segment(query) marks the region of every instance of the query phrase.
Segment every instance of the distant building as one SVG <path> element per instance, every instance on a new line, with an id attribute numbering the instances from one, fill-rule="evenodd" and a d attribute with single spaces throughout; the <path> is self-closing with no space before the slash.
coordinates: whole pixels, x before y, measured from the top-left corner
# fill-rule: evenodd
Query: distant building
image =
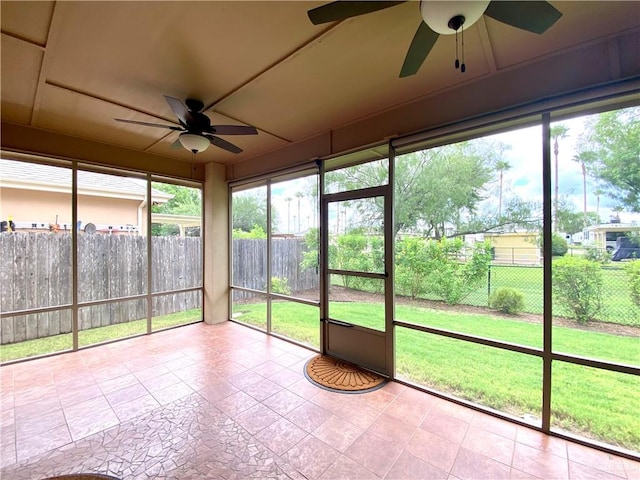
<path id="1" fill-rule="evenodd" d="M 0 221 L 13 222 L 15 231 L 70 231 L 72 227 L 71 195 L 72 185 L 72 171 L 65 168 L 0 159 Z M 148 204 L 146 198 L 146 181 L 132 178 L 78 170 L 78 226 L 80 230 L 90 229 L 98 233 L 125 234 L 146 234 L 146 219 Z M 174 196 L 152 188 L 152 199 L 154 204 L 165 203 Z"/>
<path id="2" fill-rule="evenodd" d="M 538 243 L 539 232 L 526 231 L 492 233 L 485 233 L 483 237 L 491 245 L 494 263 L 525 265 L 539 264 L 541 260 L 540 249 Z"/>
<path id="3" fill-rule="evenodd" d="M 582 243 L 586 246 L 592 246 L 598 248 L 606 248 L 609 252 L 615 249 L 617 237 L 628 236 L 634 233 L 640 234 L 640 225 L 633 223 L 625 223 L 613 222 L 615 223 L 600 224 L 591 226 L 584 229 L 582 233 Z"/>

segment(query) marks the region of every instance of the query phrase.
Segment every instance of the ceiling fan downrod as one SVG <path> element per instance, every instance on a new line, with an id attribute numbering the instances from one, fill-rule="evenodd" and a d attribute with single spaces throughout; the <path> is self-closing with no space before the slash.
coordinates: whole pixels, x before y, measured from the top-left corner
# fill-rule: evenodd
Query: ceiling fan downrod
<path id="1" fill-rule="evenodd" d="M 448 23 L 448 27 L 455 31 L 456 39 L 456 57 L 454 65 L 456 69 L 460 69 L 463 74 L 466 70 L 466 66 L 464 62 L 464 28 L 463 26 L 466 18 L 462 15 L 456 15 L 450 19 Z M 461 32 L 461 41 L 462 63 L 460 61 L 458 55 L 458 30 L 462 31 Z"/>

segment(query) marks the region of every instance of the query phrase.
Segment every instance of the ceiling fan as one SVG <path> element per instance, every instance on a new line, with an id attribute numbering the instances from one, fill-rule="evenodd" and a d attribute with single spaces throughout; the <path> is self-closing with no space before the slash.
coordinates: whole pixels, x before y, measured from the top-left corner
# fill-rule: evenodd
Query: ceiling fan
<path id="1" fill-rule="evenodd" d="M 541 34 L 554 24 L 563 14 L 546 1 L 488 1 L 444 1 L 422 0 L 419 3 L 421 14 L 423 20 L 419 26 L 410 45 L 400 72 L 400 78 L 414 75 L 418 71 L 440 35 L 457 34 L 475 23 L 483 14 L 501 22 L 530 32 Z M 408 0 L 402 1 L 335 1 L 307 11 L 309 18 L 314 25 L 338 21 L 374 12 L 395 6 Z M 455 66 L 465 72 L 464 57 L 463 52 L 463 64 L 456 58 Z"/>
<path id="2" fill-rule="evenodd" d="M 120 122 L 162 128 L 182 132 L 172 146 L 177 148 L 181 146 L 195 154 L 206 150 L 210 144 L 236 154 L 244 151 L 235 145 L 215 135 L 254 135 L 258 133 L 255 127 L 238 125 L 212 125 L 209 117 L 202 113 L 204 105 L 201 101 L 189 98 L 185 100 L 186 106 L 179 99 L 164 95 L 166 100 L 173 112 L 177 116 L 180 126 L 167 125 L 137 121 L 116 118 L 115 120 Z"/>

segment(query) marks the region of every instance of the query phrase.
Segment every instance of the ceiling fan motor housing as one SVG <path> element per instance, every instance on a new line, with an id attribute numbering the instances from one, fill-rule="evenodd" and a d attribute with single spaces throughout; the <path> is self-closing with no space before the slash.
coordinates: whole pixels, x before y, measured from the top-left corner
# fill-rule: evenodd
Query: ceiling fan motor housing
<path id="1" fill-rule="evenodd" d="M 199 112 L 203 110 L 204 106 L 203 102 L 199 100 L 191 98 L 186 98 L 185 103 L 188 108 L 191 112 Z"/>

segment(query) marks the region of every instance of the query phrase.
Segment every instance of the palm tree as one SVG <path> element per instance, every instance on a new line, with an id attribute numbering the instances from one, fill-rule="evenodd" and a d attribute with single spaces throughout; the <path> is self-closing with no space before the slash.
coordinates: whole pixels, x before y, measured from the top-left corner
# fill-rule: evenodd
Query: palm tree
<path id="1" fill-rule="evenodd" d="M 300 191 L 299 191 L 295 193 L 295 196 L 298 200 L 297 199 L 298 216 L 297 215 L 298 221 L 298 225 L 297 232 L 299 233 L 301 230 L 300 223 L 301 215 L 300 206 L 301 208 L 300 202 L 302 197 L 304 197 L 304 193 Z"/>
<path id="2" fill-rule="evenodd" d="M 601 223 L 599 214 L 600 200 L 600 196 L 605 192 L 601 189 L 599 188 L 594 191 L 594 193 L 596 196 L 596 221 L 598 224 Z"/>
<path id="3" fill-rule="evenodd" d="M 558 155 L 559 151 L 558 138 L 566 138 L 569 128 L 561 123 L 550 127 L 550 136 L 554 141 L 555 170 L 555 186 L 554 209 L 554 230 L 557 231 L 558 225 L 558 216 L 559 194 L 558 171 Z"/>
<path id="4" fill-rule="evenodd" d="M 581 165 L 582 172 L 583 178 L 583 227 L 587 227 L 587 204 L 586 181 L 586 167 L 585 162 L 587 163 L 593 160 L 594 156 L 594 153 L 590 151 L 582 151 L 575 155 L 574 154 L 573 160 Z"/>
<path id="5" fill-rule="evenodd" d="M 502 217 L 501 211 L 502 207 L 503 183 L 503 178 L 504 172 L 511 168 L 511 164 L 509 162 L 502 160 L 498 160 L 495 167 L 499 174 L 499 205 L 498 218 Z"/>
<path id="6" fill-rule="evenodd" d="M 286 197 L 285 200 L 288 204 L 287 213 L 287 233 L 291 233 L 290 224 L 290 204 L 292 200 L 292 198 L 290 197 Z"/>

